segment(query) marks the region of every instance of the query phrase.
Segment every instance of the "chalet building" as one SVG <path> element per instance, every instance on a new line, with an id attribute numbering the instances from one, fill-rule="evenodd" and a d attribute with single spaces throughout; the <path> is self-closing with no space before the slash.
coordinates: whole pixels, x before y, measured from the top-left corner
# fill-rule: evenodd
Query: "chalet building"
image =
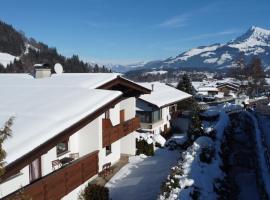
<path id="1" fill-rule="evenodd" d="M 5 173 L 0 179 L 0 196 L 2 200 L 13 196 L 16 192 L 21 191 L 35 200 L 42 200 L 65 199 L 72 200 L 77 199 L 78 193 L 88 181 L 96 177 L 103 169 L 103 165 L 112 165 L 118 161 L 122 154 L 135 155 L 135 130 L 141 126 L 139 120 L 135 115 L 135 100 L 141 95 L 149 94 L 151 90 L 113 73 L 104 74 L 100 73 L 90 74 L 56 74 L 36 79 L 27 74 L 15 75 L 6 74 L 0 76 L 1 103 L 0 108 L 0 123 L 1 128 L 9 118 L 13 116 L 12 136 L 5 141 L 3 148 L 7 153 L 5 168 Z M 45 75 L 49 73 L 39 72 L 39 77 Z"/>
<path id="2" fill-rule="evenodd" d="M 217 84 L 217 89 L 220 91 L 218 92 L 229 93 L 235 93 L 239 91 L 239 89 L 240 85 L 235 83 L 226 82 L 224 83 Z"/>
<path id="3" fill-rule="evenodd" d="M 197 89 L 197 93 L 205 96 L 211 96 L 213 97 L 218 94 L 219 90 L 215 87 L 200 87 Z"/>
<path id="4" fill-rule="evenodd" d="M 151 94 L 146 94 L 142 95 L 137 99 L 136 104 L 136 114 L 139 118 L 141 123 L 141 130 L 148 132 L 157 134 L 165 132 L 166 133 L 170 128 L 170 124 L 171 116 L 177 109 L 177 103 L 192 97 L 192 95 L 181 91 L 165 84 L 157 82 L 151 83 L 139 83 L 143 86 L 151 89 Z"/>

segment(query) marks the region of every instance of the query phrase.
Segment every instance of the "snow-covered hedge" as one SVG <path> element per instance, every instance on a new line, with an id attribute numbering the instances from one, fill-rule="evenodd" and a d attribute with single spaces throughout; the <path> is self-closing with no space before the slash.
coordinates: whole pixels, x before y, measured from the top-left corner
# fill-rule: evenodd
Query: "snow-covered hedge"
<path id="1" fill-rule="evenodd" d="M 158 199 L 163 200 L 167 199 L 171 200 L 178 199 L 184 200 L 185 199 L 216 199 L 216 194 L 214 190 L 213 184 L 215 180 L 224 176 L 224 175 L 219 166 L 222 162 L 220 157 L 218 153 L 220 149 L 222 139 L 224 130 L 227 125 L 229 121 L 227 114 L 221 110 L 219 120 L 214 127 L 216 131 L 216 139 L 214 142 L 211 138 L 204 136 L 200 137 L 196 139 L 192 146 L 189 147 L 186 151 L 182 153 L 182 157 L 178 163 L 178 165 L 173 168 L 170 175 L 168 176 L 166 181 L 162 185 L 161 189 L 161 193 Z M 200 154 L 204 148 L 210 148 L 215 150 L 211 162 L 207 163 L 200 161 Z M 174 183 L 177 181 L 179 184 Z"/>

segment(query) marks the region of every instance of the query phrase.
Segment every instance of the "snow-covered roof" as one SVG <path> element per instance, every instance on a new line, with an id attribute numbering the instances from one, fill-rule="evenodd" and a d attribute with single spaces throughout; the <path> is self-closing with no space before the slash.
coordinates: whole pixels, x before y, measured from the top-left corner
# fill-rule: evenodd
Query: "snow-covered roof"
<path id="1" fill-rule="evenodd" d="M 163 83 L 157 82 L 150 82 L 146 83 L 141 83 L 139 84 L 149 89 L 152 89 L 152 84 L 153 86 L 154 90 L 150 93 L 152 94 L 145 94 L 140 96 L 140 100 L 141 99 L 154 105 L 155 105 L 160 108 L 186 99 L 191 97 L 193 96 L 189 94 L 174 88 Z"/>
<path id="2" fill-rule="evenodd" d="M 7 140 L 3 146 L 7 153 L 6 160 L 8 164 L 23 156 L 35 148 L 40 146 L 48 140 L 65 130 L 87 116 L 95 112 L 100 108 L 108 104 L 115 99 L 125 94 L 125 91 L 121 91 L 97 89 L 113 80 L 123 80 L 134 83 L 123 78 L 119 78 L 120 74 L 114 73 L 89 73 L 65 74 L 55 74 L 50 77 L 41 79 L 34 79 L 30 74 L 0 74 L 0 128 L 1 128 L 10 117 L 15 117 L 12 129 L 12 137 Z M 137 84 L 137 87 L 145 90 L 148 91 L 147 89 Z"/>
<path id="3" fill-rule="evenodd" d="M 21 73 L 0 73 L 0 79 L 1 83 L 8 83 L 15 82 L 19 80 L 25 80 L 34 79 L 33 76 L 29 75 L 31 74 Z M 16 81 L 13 80 L 16 79 Z M 7 82 L 8 81 L 10 82 Z"/>
<path id="4" fill-rule="evenodd" d="M 1 128 L 10 117 L 15 117 L 12 127 L 12 137 L 5 142 L 3 146 L 7 153 L 6 162 L 10 163 L 42 144 L 51 138 L 80 120 L 121 95 L 122 93 L 118 91 L 113 91 L 93 89 L 78 88 L 74 89 L 69 87 L 31 86 L 23 86 L 19 87 L 9 86 L 0 86 L 1 91 L 0 96 L 1 101 L 0 108 L 0 126 Z"/>
<path id="5" fill-rule="evenodd" d="M 204 92 L 209 91 L 214 92 L 218 92 L 218 89 L 214 87 L 201 87 L 196 90 L 199 92 Z"/>
<path id="6" fill-rule="evenodd" d="M 33 86 L 33 85 L 37 86 L 58 87 L 77 87 L 90 89 L 94 89 L 108 82 L 117 78 L 120 74 L 116 73 L 64 73 L 62 74 L 54 74 L 50 77 L 39 79 L 30 78 L 31 76 L 26 74 L 23 76 L 22 74 L 21 80 L 18 80 L 17 77 L 16 77 L 16 81 L 12 80 L 12 76 L 8 77 L 5 78 L 5 75 L 0 76 L 1 80 L 0 79 L 0 84 L 10 86 L 10 85 L 17 86 Z M 19 74 L 13 76 L 20 76 L 18 75 Z M 28 80 L 31 79 L 33 80 Z"/>
<path id="7" fill-rule="evenodd" d="M 192 81 L 191 83 L 194 89 L 197 90 L 198 90 L 198 88 L 204 83 L 197 81 Z"/>

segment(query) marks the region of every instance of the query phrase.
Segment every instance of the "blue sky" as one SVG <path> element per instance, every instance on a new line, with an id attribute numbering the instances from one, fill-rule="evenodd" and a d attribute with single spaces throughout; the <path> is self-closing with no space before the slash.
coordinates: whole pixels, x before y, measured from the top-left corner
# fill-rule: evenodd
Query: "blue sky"
<path id="1" fill-rule="evenodd" d="M 68 56 L 75 54 L 86 60 L 95 61 L 103 63 L 114 63 L 125 64 L 140 61 L 146 61 L 166 58 L 171 56 L 175 56 L 188 49 L 202 45 L 206 45 L 219 42 L 220 43 L 226 42 L 240 35 L 253 25 L 268 29 L 270 29 L 270 0 L 213 0 L 75 0 L 28 0 L 24 1 L 18 0 L 1 1 L 1 10 L 0 19 L 12 25 L 17 29 L 24 31 L 26 35 L 32 37 L 49 45 L 56 47 L 61 54 Z"/>

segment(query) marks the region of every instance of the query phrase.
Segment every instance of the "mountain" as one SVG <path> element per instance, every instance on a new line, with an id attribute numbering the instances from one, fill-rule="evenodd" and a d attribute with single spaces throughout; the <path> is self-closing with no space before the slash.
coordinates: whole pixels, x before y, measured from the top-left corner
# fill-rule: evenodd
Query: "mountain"
<path id="1" fill-rule="evenodd" d="M 233 66 L 234 62 L 242 55 L 246 62 L 248 62 L 255 56 L 260 57 L 265 68 L 270 68 L 270 30 L 263 29 L 258 27 L 252 26 L 248 31 L 239 37 L 235 39 L 224 44 L 214 44 L 207 46 L 202 46 L 186 51 L 175 57 L 171 57 L 164 60 L 156 61 L 152 61 L 147 63 L 140 68 L 148 69 L 177 68 L 186 68 L 217 69 L 222 69 L 227 68 Z"/>
<path id="2" fill-rule="evenodd" d="M 106 66 L 106 68 L 110 69 L 114 72 L 121 73 L 125 73 L 139 67 L 143 67 L 146 63 L 147 62 L 135 62 L 137 63 L 127 64 L 129 65 L 113 64 L 108 64 L 104 65 Z"/>
<path id="3" fill-rule="evenodd" d="M 65 72 L 73 73 L 98 72 L 109 72 L 108 68 L 95 66 L 87 62 L 82 61 L 76 54 L 70 57 L 66 57 L 58 53 L 56 48 L 49 47 L 45 43 L 39 42 L 32 38 L 27 38 L 22 31 L 18 31 L 10 25 L 4 22 L 0 21 L 0 73 L 32 73 L 34 69 L 34 64 L 41 63 L 45 63 L 51 66 L 52 70 L 55 63 L 61 63 L 63 66 Z"/>

